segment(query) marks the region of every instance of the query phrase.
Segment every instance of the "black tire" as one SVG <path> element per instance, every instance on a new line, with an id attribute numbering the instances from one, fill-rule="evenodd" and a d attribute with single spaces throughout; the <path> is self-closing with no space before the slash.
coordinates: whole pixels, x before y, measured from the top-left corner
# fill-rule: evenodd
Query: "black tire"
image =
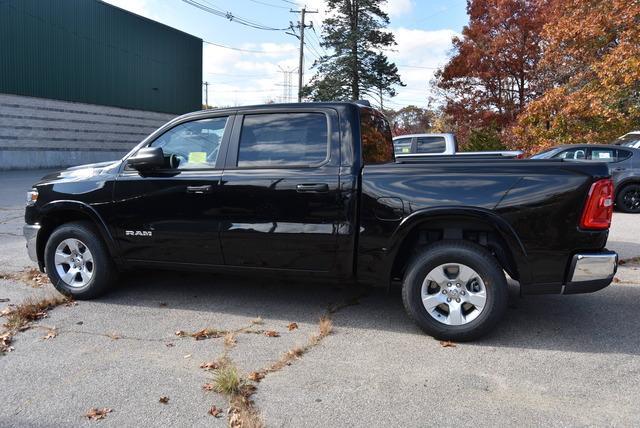
<path id="1" fill-rule="evenodd" d="M 91 299 L 100 296 L 110 287 L 117 277 L 115 267 L 108 251 L 102 239 L 91 223 L 87 222 L 72 222 L 60 226 L 53 231 L 46 244 L 44 253 L 45 265 L 47 274 L 55 288 L 61 293 L 79 300 Z M 72 287 L 61 278 L 55 266 L 55 255 L 56 249 L 60 243 L 69 238 L 77 239 L 83 243 L 90 252 L 93 260 L 91 264 L 92 274 L 91 279 L 84 285 L 80 287 Z"/>
<path id="2" fill-rule="evenodd" d="M 405 309 L 409 316 L 423 331 L 437 339 L 461 342 L 474 340 L 488 333 L 504 315 L 508 302 L 508 285 L 502 269 L 495 258 L 488 250 L 474 243 L 463 241 L 440 241 L 424 248 L 412 260 L 409 265 L 403 281 L 402 296 Z M 476 272 L 484 283 L 486 295 L 485 305 L 476 318 L 463 325 L 447 325 L 437 320 L 428 313 L 422 301 L 421 291 L 423 282 L 429 273 L 438 266 L 450 263 L 458 263 L 468 266 Z"/>
<path id="3" fill-rule="evenodd" d="M 616 206 L 621 212 L 630 213 L 640 213 L 640 184 L 629 184 L 620 189 L 616 198 Z"/>

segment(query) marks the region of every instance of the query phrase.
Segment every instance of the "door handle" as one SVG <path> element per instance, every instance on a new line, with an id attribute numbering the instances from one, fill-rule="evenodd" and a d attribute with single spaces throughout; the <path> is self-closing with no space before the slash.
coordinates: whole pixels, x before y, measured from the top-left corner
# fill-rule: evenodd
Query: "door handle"
<path id="1" fill-rule="evenodd" d="M 198 194 L 202 194 L 211 193 L 213 189 L 213 185 L 204 185 L 202 186 L 187 186 L 186 191 L 188 193 Z"/>
<path id="2" fill-rule="evenodd" d="M 296 191 L 299 193 L 325 193 L 329 191 L 329 186 L 325 183 L 320 183 L 318 184 L 298 184 L 296 187 Z"/>
<path id="3" fill-rule="evenodd" d="M 612 170 L 617 172 L 626 170 L 626 168 L 620 167 L 616 168 L 615 168 Z"/>

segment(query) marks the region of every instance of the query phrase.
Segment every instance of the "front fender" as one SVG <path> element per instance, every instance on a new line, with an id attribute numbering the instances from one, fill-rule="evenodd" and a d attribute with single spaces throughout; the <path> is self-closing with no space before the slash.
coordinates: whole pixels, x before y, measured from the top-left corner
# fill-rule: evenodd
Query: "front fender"
<path id="1" fill-rule="evenodd" d="M 95 209 L 88 204 L 83 202 L 71 200 L 56 200 L 47 203 L 39 208 L 39 217 L 38 221 L 42 224 L 46 222 L 47 217 L 63 212 L 73 212 L 77 213 L 91 221 L 97 229 L 106 245 L 109 252 L 112 257 L 116 258 L 118 254 L 116 242 L 103 219 Z M 46 242 L 41 242 L 40 236 L 37 242 L 39 258 L 43 253 Z"/>

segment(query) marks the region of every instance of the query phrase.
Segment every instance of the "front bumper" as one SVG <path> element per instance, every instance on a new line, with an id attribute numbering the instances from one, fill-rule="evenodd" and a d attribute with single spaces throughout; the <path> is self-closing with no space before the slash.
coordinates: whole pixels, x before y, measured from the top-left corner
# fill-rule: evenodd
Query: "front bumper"
<path id="1" fill-rule="evenodd" d="M 26 240 L 26 245 L 28 254 L 31 260 L 38 263 L 37 250 L 37 237 L 41 227 L 39 224 L 31 225 L 27 224 L 23 226 L 23 234 Z"/>
<path id="2" fill-rule="evenodd" d="M 572 294 L 593 292 L 601 289 L 609 285 L 612 281 L 617 270 L 618 262 L 618 257 L 617 253 L 610 251 L 603 251 L 605 252 L 577 254 L 573 256 L 570 266 L 568 277 L 563 289 L 563 294 Z"/>

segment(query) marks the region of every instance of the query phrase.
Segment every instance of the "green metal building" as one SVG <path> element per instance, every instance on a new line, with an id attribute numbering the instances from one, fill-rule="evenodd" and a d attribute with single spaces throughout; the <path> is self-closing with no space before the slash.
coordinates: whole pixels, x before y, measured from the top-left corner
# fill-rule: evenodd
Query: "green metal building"
<path id="1" fill-rule="evenodd" d="M 97 0 L 2 0 L 0 4 L 0 93 L 7 93 L 169 113 L 183 113 L 201 109 L 202 79 L 202 40 L 196 37 Z"/>
<path id="2" fill-rule="evenodd" d="M 175 115 L 202 109 L 202 39 L 97 0 L 0 0 L 0 169 L 10 168 L 63 166 L 117 158 L 128 151 L 153 130 Z"/>

